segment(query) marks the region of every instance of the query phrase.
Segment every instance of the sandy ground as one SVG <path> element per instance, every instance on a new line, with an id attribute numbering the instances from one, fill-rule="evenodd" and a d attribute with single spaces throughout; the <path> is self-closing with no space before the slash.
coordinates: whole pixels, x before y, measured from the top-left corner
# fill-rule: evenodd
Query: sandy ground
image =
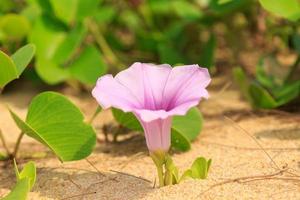
<path id="1" fill-rule="evenodd" d="M 20 165 L 29 160 L 28 156 L 33 155 L 38 158 L 33 159 L 37 165 L 37 181 L 28 199 L 107 199 L 111 200 L 146 199 L 272 199 L 300 199 L 300 114 L 288 114 L 276 112 L 253 112 L 248 105 L 240 99 L 239 94 L 235 89 L 230 87 L 223 92 L 216 88 L 226 85 L 226 81 L 217 78 L 210 89 L 211 99 L 202 103 L 200 108 L 205 118 L 205 123 L 202 133 L 194 143 L 190 151 L 183 153 L 174 153 L 173 157 L 175 162 L 182 171 L 188 167 L 198 155 L 213 159 L 213 163 L 208 178 L 204 180 L 188 180 L 177 185 L 160 188 L 153 188 L 156 173 L 155 168 L 146 150 L 143 135 L 135 133 L 130 139 L 123 139 L 117 144 L 107 144 L 100 142 L 88 160 L 66 163 L 61 163 L 43 146 L 29 138 L 25 137 L 22 143 L 20 154 L 23 159 L 19 160 Z M 7 104 L 15 111 L 22 116 L 26 116 L 26 107 L 32 96 L 39 91 L 24 89 L 19 93 L 7 93 L 0 97 L 0 126 L 8 141 L 11 149 L 19 132 L 4 105 Z M 0 197 L 8 193 L 15 183 L 13 168 L 5 163 L 0 161 Z M 96 108 L 96 102 L 87 95 L 79 97 L 69 90 L 63 90 L 71 100 L 81 108 L 88 118 L 92 115 L 92 108 Z M 99 137 L 102 138 L 101 125 L 113 122 L 110 111 L 105 111 L 98 116 L 94 123 Z M 261 145 L 266 152 L 263 151 L 257 143 Z M 48 152 L 45 156 L 41 152 Z M 285 172 L 279 173 L 283 168 Z M 276 176 L 269 176 L 276 173 Z"/>

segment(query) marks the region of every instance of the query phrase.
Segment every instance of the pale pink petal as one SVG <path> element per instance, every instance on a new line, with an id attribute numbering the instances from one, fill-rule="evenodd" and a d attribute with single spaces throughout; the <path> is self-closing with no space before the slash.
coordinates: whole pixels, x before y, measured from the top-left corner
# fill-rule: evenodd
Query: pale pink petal
<path id="1" fill-rule="evenodd" d="M 169 117 L 163 120 L 161 119 L 157 119 L 150 122 L 146 122 L 141 119 L 137 116 L 144 130 L 146 141 L 147 146 L 148 148 L 151 152 L 160 151 L 166 152 L 169 150 L 171 143 L 171 131 L 172 117 Z"/>
<path id="2" fill-rule="evenodd" d="M 127 88 L 122 85 L 113 78 L 112 75 L 105 75 L 98 79 L 97 83 L 95 87 L 92 92 L 93 97 L 94 97 L 103 108 L 106 109 L 110 107 L 113 107 L 121 109 L 125 112 L 129 112 L 133 111 L 136 107 L 140 107 L 141 106 L 136 99 L 130 92 Z"/>
<path id="3" fill-rule="evenodd" d="M 168 111 L 174 109 L 178 106 L 185 103 L 197 101 L 199 102 L 202 97 L 207 98 L 209 97 L 207 90 L 205 89 L 211 80 L 207 68 L 202 68 L 197 65 L 187 65 L 185 66 L 180 66 L 173 68 L 166 85 L 163 96 L 164 96 L 164 103 L 163 107 Z"/>
<path id="4" fill-rule="evenodd" d="M 172 69 L 171 65 L 158 65 L 139 63 L 134 63 L 132 66 L 116 75 L 115 79 L 129 90 L 130 90 L 132 94 L 138 99 L 139 104 L 142 105 L 141 109 L 156 110 L 161 108 L 163 100 L 163 90 L 169 75 Z"/>

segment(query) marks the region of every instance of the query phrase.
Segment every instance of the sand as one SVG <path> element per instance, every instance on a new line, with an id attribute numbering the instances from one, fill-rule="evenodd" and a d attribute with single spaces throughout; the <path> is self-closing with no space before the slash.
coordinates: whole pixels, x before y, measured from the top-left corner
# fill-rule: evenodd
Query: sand
<path id="1" fill-rule="evenodd" d="M 61 163 L 42 145 L 27 137 L 22 140 L 20 166 L 29 160 L 35 160 L 37 167 L 37 181 L 28 199 L 105 199 L 109 200 L 148 199 L 245 199 L 300 199 L 300 178 L 295 176 L 300 174 L 300 114 L 289 114 L 277 112 L 253 111 L 246 102 L 241 99 L 237 89 L 230 87 L 220 93 L 220 87 L 229 81 L 216 77 L 210 90 L 211 99 L 201 102 L 200 108 L 205 118 L 205 123 L 200 136 L 193 142 L 191 151 L 180 153 L 173 153 L 173 157 L 181 172 L 189 166 L 198 155 L 213 159 L 212 167 L 206 180 L 187 180 L 177 185 L 161 188 L 153 187 L 156 174 L 155 168 L 147 152 L 143 136 L 138 133 L 131 133 L 130 137 L 122 137 L 117 144 L 103 142 L 103 134 L 101 128 L 103 124 L 115 123 L 109 110 L 101 113 L 94 122 L 100 141 L 92 154 L 85 160 L 75 162 Z M 38 91 L 25 87 L 18 93 L 14 92 L 6 93 L 0 97 L 0 126 L 6 138 L 11 149 L 19 132 L 4 105 L 7 104 L 16 112 L 24 117 L 26 113 L 26 107 L 30 100 Z M 80 95 L 70 89 L 59 90 L 66 94 L 75 104 L 79 106 L 88 118 L 92 115 L 93 109 L 97 106 L 95 102 L 88 94 Z M 12 166 L 5 162 L 0 162 L 0 197 L 8 193 L 15 183 L 15 176 Z M 36 158 L 27 158 L 34 153 Z M 46 152 L 45 156 L 38 152 Z M 278 174 L 271 178 L 270 174 Z M 0 151 L 4 150 L 0 145 Z M 284 172 L 279 173 L 282 168 Z M 265 153 L 259 145 L 263 147 Z"/>

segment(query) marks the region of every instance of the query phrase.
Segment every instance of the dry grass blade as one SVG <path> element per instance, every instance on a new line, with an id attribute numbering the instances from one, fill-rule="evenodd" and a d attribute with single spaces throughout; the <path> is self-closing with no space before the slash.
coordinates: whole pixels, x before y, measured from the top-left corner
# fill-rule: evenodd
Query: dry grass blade
<path id="1" fill-rule="evenodd" d="M 229 121 L 233 124 L 234 124 L 234 127 L 238 128 L 240 130 L 248 136 L 253 139 L 253 141 L 257 144 L 270 160 L 279 171 L 280 169 L 280 168 L 275 162 L 270 155 L 264 148 L 256 139 L 256 138 L 252 136 L 249 132 L 235 122 L 235 121 L 228 117 L 224 115 L 224 118 Z"/>

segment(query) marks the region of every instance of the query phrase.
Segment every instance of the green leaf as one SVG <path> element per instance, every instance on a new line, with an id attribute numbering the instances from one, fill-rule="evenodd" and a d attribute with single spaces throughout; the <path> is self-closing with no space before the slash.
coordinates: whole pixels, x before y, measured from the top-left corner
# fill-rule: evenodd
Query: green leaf
<path id="1" fill-rule="evenodd" d="M 204 45 L 202 48 L 202 53 L 200 57 L 199 63 L 200 65 L 209 69 L 210 69 L 214 66 L 215 56 L 216 42 L 216 38 L 212 33 L 210 37 L 208 40 Z"/>
<path id="2" fill-rule="evenodd" d="M 203 122 L 203 118 L 199 110 L 195 107 L 189 110 L 185 116 L 174 116 L 173 118 L 172 125 L 172 129 L 183 135 L 190 141 L 194 140 L 200 133 L 202 129 Z"/>
<path id="3" fill-rule="evenodd" d="M 286 104 L 300 96 L 300 81 L 296 81 L 296 82 L 284 84 L 283 86 L 279 88 L 275 88 L 272 92 L 277 102 L 278 106 L 280 106 Z"/>
<path id="4" fill-rule="evenodd" d="M 29 33 L 30 29 L 30 24 L 26 18 L 24 16 L 15 14 L 6 14 L 8 15 L 1 16 L 0 19 L 0 31 L 3 35 L 4 33 L 4 39 L 13 40 L 20 40 L 26 36 Z"/>
<path id="5" fill-rule="evenodd" d="M 190 169 L 186 170 L 181 177 L 179 182 L 189 177 L 189 178 L 198 179 L 206 179 L 208 174 L 208 172 L 210 168 L 212 160 L 211 159 L 207 160 L 203 157 L 198 157 L 193 163 Z"/>
<path id="6" fill-rule="evenodd" d="M 238 67 L 236 67 L 232 69 L 233 75 L 234 80 L 239 87 L 242 94 L 250 103 L 252 100 L 249 93 L 249 84 L 250 84 L 248 79 L 245 73 L 242 68 Z"/>
<path id="7" fill-rule="evenodd" d="M 268 11 L 272 13 L 288 19 L 292 21 L 295 21 L 299 19 L 300 17 L 300 4 L 298 0 L 275 0 L 277 1 L 271 0 L 259 0 L 259 1 L 264 8 Z"/>
<path id="8" fill-rule="evenodd" d="M 208 173 L 211 163 L 211 159 L 207 160 L 203 157 L 200 157 L 196 159 L 192 165 L 191 169 L 192 173 L 192 178 L 199 179 L 203 179 L 207 178 Z"/>
<path id="9" fill-rule="evenodd" d="M 15 65 L 10 57 L 4 53 L 5 52 L 0 51 L 0 88 L 2 88 L 11 81 L 17 78 L 18 78 L 18 73 L 16 69 Z"/>
<path id="10" fill-rule="evenodd" d="M 54 21 L 48 18 L 39 18 L 35 23 L 30 35 L 29 41 L 36 45 L 36 60 L 35 67 L 37 72 L 41 79 L 49 84 L 56 84 L 61 82 L 65 80 L 69 77 L 69 73 L 66 69 L 62 68 L 55 62 L 53 58 L 58 48 L 66 37 L 66 32 Z"/>
<path id="11" fill-rule="evenodd" d="M 135 118 L 134 114 L 128 112 L 126 113 L 121 110 L 114 108 L 112 108 L 112 112 L 114 117 L 116 121 L 125 127 L 135 131 L 143 131 L 143 129 L 136 117 Z"/>
<path id="12" fill-rule="evenodd" d="M 190 150 L 191 146 L 189 139 L 185 136 L 174 129 L 171 129 L 171 146 L 176 149 L 180 151 L 186 151 Z"/>
<path id="13" fill-rule="evenodd" d="M 27 196 L 30 190 L 30 182 L 29 178 L 24 178 L 17 182 L 17 184 L 15 186 L 7 196 L 2 199 L 3 200 L 26 200 L 27 198 Z"/>
<path id="14" fill-rule="evenodd" d="M 65 97 L 63 95 L 53 92 L 45 92 L 36 96 L 32 101 L 29 107 L 26 119 L 26 121 L 24 121 L 17 116 L 14 112 L 10 111 L 13 118 L 20 129 L 26 134 L 47 146 L 59 157 L 61 161 L 69 161 L 82 159 L 90 155 L 95 145 L 96 139 L 95 132 L 91 126 L 83 122 L 84 117 L 78 108 Z"/>
<path id="15" fill-rule="evenodd" d="M 176 0 L 171 2 L 176 14 L 183 18 L 190 20 L 193 20 L 201 18 L 203 14 L 201 10 L 197 7 L 197 5 L 187 2 L 189 1 L 181 0 Z"/>
<path id="16" fill-rule="evenodd" d="M 117 15 L 117 11 L 115 7 L 111 6 L 101 6 L 93 15 L 94 19 L 99 23 L 107 24 L 111 22 L 113 18 Z"/>
<path id="17" fill-rule="evenodd" d="M 69 66 L 71 75 L 72 76 L 83 83 L 88 84 L 95 84 L 98 78 L 99 77 L 105 73 L 107 69 L 106 65 L 103 60 L 101 54 L 96 47 L 92 46 L 87 46 L 81 54 L 79 58 L 73 63 Z"/>
<path id="18" fill-rule="evenodd" d="M 35 46 L 32 44 L 28 44 L 17 50 L 11 57 L 15 64 L 17 72 L 19 77 L 30 62 L 33 57 L 35 53 Z"/>
<path id="19" fill-rule="evenodd" d="M 300 34 L 296 33 L 292 35 L 292 41 L 293 47 L 299 55 L 300 53 Z"/>
<path id="20" fill-rule="evenodd" d="M 262 108 L 269 109 L 274 108 L 278 106 L 278 104 L 275 99 L 271 96 L 269 92 L 257 84 L 255 83 L 251 83 L 249 87 L 249 91 L 253 106 L 258 108 Z"/>
<path id="21" fill-rule="evenodd" d="M 7 196 L 2 199 L 3 200 L 26 200 L 27 198 L 27 196 L 30 190 L 33 186 L 35 182 L 36 178 L 36 168 L 34 162 L 29 162 L 25 164 L 21 172 L 20 173 L 16 164 L 16 162 L 14 159 L 14 166 L 17 179 L 17 182 L 15 186 Z"/>
<path id="22" fill-rule="evenodd" d="M 175 47 L 172 46 L 172 45 L 165 42 L 158 45 L 158 51 L 161 63 L 169 63 L 170 65 L 174 65 L 180 63 L 185 63 L 185 59 L 183 57 L 180 52 L 177 51 Z"/>
<path id="23" fill-rule="evenodd" d="M 77 10 L 76 15 L 77 20 L 81 20 L 88 16 L 90 16 L 96 13 L 99 3 L 103 1 L 101 0 L 78 0 Z"/>
<path id="24" fill-rule="evenodd" d="M 63 65 L 68 61 L 70 60 L 73 55 L 79 47 L 83 40 L 87 32 L 86 27 L 82 24 L 78 24 L 76 27 L 72 28 L 72 30 L 68 33 L 67 34 L 62 41 L 58 46 L 54 53 L 53 57 L 53 61 L 54 59 L 56 63 Z"/>
<path id="25" fill-rule="evenodd" d="M 78 2 L 78 0 L 50 0 L 54 12 L 57 17 L 67 24 L 73 23 L 75 19 Z"/>
<path id="26" fill-rule="evenodd" d="M 19 171 L 16 163 L 14 159 L 14 163 L 15 171 L 16 171 L 17 181 L 19 181 L 25 178 L 29 178 L 30 188 L 31 190 L 34 185 L 36 180 L 36 168 L 35 163 L 31 161 L 25 164 L 23 167 L 22 171 L 20 173 Z"/>

